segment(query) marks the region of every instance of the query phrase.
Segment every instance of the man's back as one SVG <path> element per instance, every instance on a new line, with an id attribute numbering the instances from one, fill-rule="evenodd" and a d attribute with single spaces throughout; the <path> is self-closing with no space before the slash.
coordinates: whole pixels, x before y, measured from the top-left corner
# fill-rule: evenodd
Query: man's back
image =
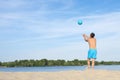
<path id="1" fill-rule="evenodd" d="M 94 38 L 90 38 L 88 39 L 89 47 L 89 48 L 96 49 L 96 39 Z"/>

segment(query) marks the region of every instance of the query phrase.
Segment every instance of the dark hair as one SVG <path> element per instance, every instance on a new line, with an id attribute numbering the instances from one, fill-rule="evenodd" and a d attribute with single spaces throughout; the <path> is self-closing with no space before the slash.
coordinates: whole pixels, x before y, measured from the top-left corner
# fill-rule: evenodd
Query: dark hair
<path id="1" fill-rule="evenodd" d="M 95 34 L 95 33 L 92 32 L 90 35 L 91 38 L 94 38 Z"/>

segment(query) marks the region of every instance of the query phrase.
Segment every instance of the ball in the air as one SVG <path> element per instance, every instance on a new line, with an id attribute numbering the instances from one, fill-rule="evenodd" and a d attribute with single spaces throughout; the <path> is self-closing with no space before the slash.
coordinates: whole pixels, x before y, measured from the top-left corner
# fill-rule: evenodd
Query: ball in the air
<path id="1" fill-rule="evenodd" d="M 78 25 L 82 25 L 83 24 L 82 20 L 78 20 Z"/>

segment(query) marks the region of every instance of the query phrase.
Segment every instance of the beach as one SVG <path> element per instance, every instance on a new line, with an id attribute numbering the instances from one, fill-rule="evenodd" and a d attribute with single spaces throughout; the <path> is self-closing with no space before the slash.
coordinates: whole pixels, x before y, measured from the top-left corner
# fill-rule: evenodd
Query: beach
<path id="1" fill-rule="evenodd" d="M 50 72 L 0 72 L 0 80 L 120 80 L 120 71 L 104 70 L 96 70 L 88 69 L 86 70 L 80 71 L 76 70 L 66 71 Z"/>

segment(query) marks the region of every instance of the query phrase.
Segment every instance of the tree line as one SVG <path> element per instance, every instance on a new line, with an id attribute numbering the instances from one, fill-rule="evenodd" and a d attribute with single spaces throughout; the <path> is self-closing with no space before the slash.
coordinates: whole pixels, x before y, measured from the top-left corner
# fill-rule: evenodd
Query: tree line
<path id="1" fill-rule="evenodd" d="M 0 66 L 3 67 L 31 67 L 46 66 L 80 66 L 87 65 L 87 61 L 85 60 L 81 60 L 75 59 L 70 61 L 70 60 L 65 61 L 67 60 L 59 60 L 61 59 L 55 60 L 49 60 L 45 59 L 37 60 L 30 59 L 32 60 L 17 60 L 10 62 L 0 62 Z M 97 65 L 120 65 L 120 61 L 99 61 L 101 62 L 97 61 L 94 63 Z"/>

